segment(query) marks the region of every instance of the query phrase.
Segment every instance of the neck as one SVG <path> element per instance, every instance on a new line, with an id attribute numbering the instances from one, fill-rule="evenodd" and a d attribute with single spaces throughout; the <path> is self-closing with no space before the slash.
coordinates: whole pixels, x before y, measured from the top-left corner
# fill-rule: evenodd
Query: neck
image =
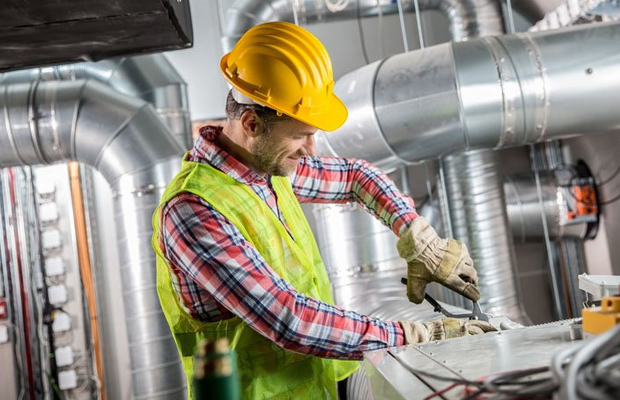
<path id="1" fill-rule="evenodd" d="M 250 144 L 241 130 L 240 130 L 235 121 L 228 120 L 224 126 L 222 132 L 216 140 L 216 144 L 225 151 L 246 166 L 259 175 L 264 176 L 265 172 L 259 170 L 253 162 L 254 157 L 249 150 Z"/>

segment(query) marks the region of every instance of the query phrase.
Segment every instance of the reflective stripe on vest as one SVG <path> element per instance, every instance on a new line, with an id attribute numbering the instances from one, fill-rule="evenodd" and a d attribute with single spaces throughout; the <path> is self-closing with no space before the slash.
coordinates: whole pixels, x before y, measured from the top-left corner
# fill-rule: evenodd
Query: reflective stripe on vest
<path id="1" fill-rule="evenodd" d="M 285 350 L 256 332 L 237 317 L 213 323 L 204 323 L 190 317 L 181 306 L 172 286 L 168 264 L 161 251 L 159 238 L 160 230 L 161 211 L 167 202 L 181 192 L 190 192 L 204 199 L 238 228 L 246 240 L 253 244 L 274 271 L 301 293 L 333 305 L 329 281 L 315 241 L 309 226 L 287 178 L 283 177 L 272 177 L 271 183 L 276 193 L 279 207 L 295 240 L 290 236 L 281 222 L 267 205 L 252 189 L 229 176 L 205 164 L 184 161 L 181 170 L 168 186 L 153 217 L 154 234 L 151 242 L 157 254 L 157 289 L 164 314 L 169 324 L 182 359 L 185 372 L 190 383 L 193 375 L 193 357 L 200 339 L 213 340 L 225 336 L 237 354 L 238 365 L 244 399 L 337 399 L 335 382 L 344 379 L 359 368 L 360 362 L 331 360 L 296 353 Z"/>

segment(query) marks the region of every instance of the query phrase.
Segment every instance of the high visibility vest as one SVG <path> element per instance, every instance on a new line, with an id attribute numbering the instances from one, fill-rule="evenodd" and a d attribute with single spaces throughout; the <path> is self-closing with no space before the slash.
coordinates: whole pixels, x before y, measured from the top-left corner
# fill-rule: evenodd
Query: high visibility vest
<path id="1" fill-rule="evenodd" d="M 282 223 L 264 201 L 249 187 L 216 169 L 204 164 L 184 161 L 181 170 L 168 186 L 153 217 L 154 232 L 151 243 L 157 254 L 157 289 L 162 308 L 179 350 L 188 380 L 188 390 L 192 399 L 193 356 L 201 339 L 214 340 L 225 336 L 237 355 L 238 365 L 243 399 L 299 399 L 304 400 L 329 399 L 336 400 L 336 381 L 344 379 L 360 367 L 360 362 L 332 360 L 301 354 L 286 350 L 259 334 L 237 317 L 213 323 L 205 323 L 192 318 L 181 306 L 171 283 L 169 267 L 160 247 L 160 237 L 161 211 L 167 202 L 181 192 L 190 192 L 201 197 L 236 226 L 242 234 L 261 254 L 276 273 L 301 293 L 333 305 L 333 300 L 327 274 L 308 223 L 294 194 L 289 180 L 284 177 L 272 177 L 271 182 L 276 193 L 280 209 L 295 240 L 293 240 Z"/>

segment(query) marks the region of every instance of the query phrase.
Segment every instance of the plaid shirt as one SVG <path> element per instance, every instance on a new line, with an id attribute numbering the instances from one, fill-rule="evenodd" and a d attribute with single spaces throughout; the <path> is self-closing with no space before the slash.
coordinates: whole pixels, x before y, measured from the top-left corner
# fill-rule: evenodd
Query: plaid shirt
<path id="1" fill-rule="evenodd" d="M 207 322 L 213 322 L 237 316 L 259 333 L 286 349 L 322 357 L 346 359 L 362 359 L 362 352 L 405 344 L 401 326 L 396 322 L 383 321 L 327 304 L 299 293 L 272 270 L 263 257 L 242 235 L 236 227 L 213 207 L 198 196 L 188 193 L 181 193 L 171 200 L 163 210 L 163 251 L 170 265 L 172 282 L 181 304 L 193 318 Z M 357 201 L 396 233 L 417 217 L 413 201 L 399 192 L 391 180 L 376 168 L 362 160 L 327 157 L 302 157 L 291 180 L 294 192 L 300 203 L 343 203 Z M 253 189 L 286 226 L 268 176 L 261 177 L 215 144 L 214 141 L 221 132 L 221 127 L 203 127 L 193 149 L 188 153 L 187 160 L 211 165 Z"/>

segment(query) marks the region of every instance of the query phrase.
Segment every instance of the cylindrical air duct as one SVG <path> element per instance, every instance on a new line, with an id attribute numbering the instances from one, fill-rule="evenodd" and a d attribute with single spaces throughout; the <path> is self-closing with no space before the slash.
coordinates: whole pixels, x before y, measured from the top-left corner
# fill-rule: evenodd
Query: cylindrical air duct
<path id="1" fill-rule="evenodd" d="M 114 192 L 117 228 L 117 242 L 121 259 L 122 288 L 126 315 L 134 399 L 181 399 L 186 397 L 186 383 L 176 346 L 160 307 L 155 284 L 155 262 L 150 240 L 152 231 L 151 218 L 163 189 L 179 167 L 181 155 L 184 151 L 150 105 L 142 100 L 122 94 L 99 82 L 78 80 L 69 82 L 50 81 L 0 86 L 0 166 L 48 164 L 63 161 L 79 161 L 94 167 L 109 181 Z"/>
<path id="2" fill-rule="evenodd" d="M 620 103 L 620 75 L 616 73 L 620 60 L 620 42 L 620 23 L 601 23 L 560 30 L 482 38 L 456 43 L 448 43 L 398 55 L 365 66 L 340 78 L 333 89 L 349 108 L 350 117 L 342 127 L 325 138 L 326 150 L 344 157 L 364 158 L 385 169 L 393 169 L 403 164 L 427 160 L 467 149 L 512 147 L 580 134 L 591 134 L 615 131 L 620 128 L 620 114 L 608 105 Z"/>
<path id="3" fill-rule="evenodd" d="M 552 172 L 541 172 L 540 177 L 542 200 L 542 206 L 539 198 L 534 174 L 504 175 L 504 191 L 506 199 L 506 208 L 512 232 L 513 239 L 517 242 L 539 241 L 544 239 L 544 229 L 541 214 L 541 205 L 545 217 L 550 239 L 562 238 L 584 240 L 589 229 L 587 223 L 563 224 L 560 215 L 563 210 L 561 205 L 567 203 L 566 195 L 555 178 Z"/>
<path id="4" fill-rule="evenodd" d="M 518 297 L 517 282 L 514 269 L 514 259 L 511 233 L 508 229 L 504 196 L 500 173 L 497 168 L 497 153 L 490 150 L 481 150 L 452 155 L 442 159 L 444 170 L 447 207 L 453 237 L 467 244 L 479 276 L 478 284 L 483 295 L 481 306 L 487 313 L 504 315 L 521 322 L 528 321 L 522 311 Z"/>
<path id="5" fill-rule="evenodd" d="M 0 75 L 0 84 L 26 83 L 36 81 L 70 80 L 91 79 L 107 84 L 121 93 L 140 98 L 152 104 L 160 118 L 170 129 L 183 148 L 188 149 L 192 146 L 191 126 L 187 90 L 186 84 L 166 57 L 161 54 L 154 54 L 103 60 L 98 62 L 88 62 L 36 68 L 7 72 Z"/>
<path id="6" fill-rule="evenodd" d="M 305 0 L 297 1 L 267 0 L 238 0 L 226 9 L 226 20 L 223 29 L 222 45 L 224 52 L 229 52 L 244 33 L 252 27 L 260 23 L 270 21 L 282 21 L 295 22 L 295 15 L 301 25 L 321 22 L 341 21 L 374 16 L 381 14 L 385 15 L 398 13 L 398 5 L 392 0 L 361 0 L 332 3 L 328 1 Z M 472 36 L 484 36 L 489 32 L 502 31 L 503 21 L 498 2 L 491 0 L 418 0 L 419 10 L 437 10 L 443 13 L 448 20 L 451 37 L 455 40 L 463 40 Z M 412 1 L 401 1 L 403 12 L 415 12 L 415 2 Z"/>

